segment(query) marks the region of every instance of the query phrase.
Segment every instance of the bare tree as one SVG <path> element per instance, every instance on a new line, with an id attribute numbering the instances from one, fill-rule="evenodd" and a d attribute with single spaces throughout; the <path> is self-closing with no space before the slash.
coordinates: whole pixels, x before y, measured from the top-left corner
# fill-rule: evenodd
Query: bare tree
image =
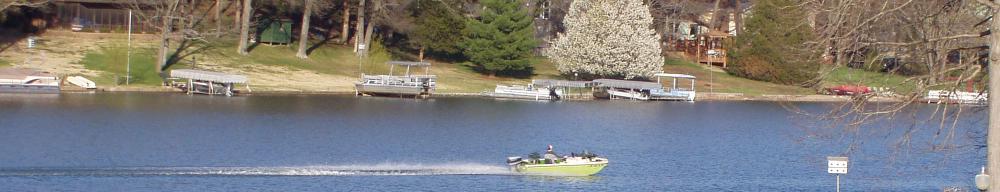
<path id="1" fill-rule="evenodd" d="M 354 50 L 360 57 L 362 50 L 359 50 L 361 45 L 361 41 L 363 40 L 365 34 L 363 30 L 365 25 L 366 0 L 360 0 L 358 5 L 356 9 L 357 9 L 356 22 L 357 22 L 355 30 L 356 30 L 355 34 L 354 43 Z"/>
<path id="2" fill-rule="evenodd" d="M 1000 103 L 993 98 L 989 103 L 989 120 L 987 134 L 987 167 L 991 173 L 1000 169 Z M 988 67 L 989 79 L 989 95 L 1000 95 L 1000 78 L 995 78 L 1000 76 L 1000 65 L 996 65 L 1000 62 L 1000 35 L 994 34 L 990 34 L 989 41 L 989 63 Z M 995 16 L 1000 16 L 1000 3 L 995 1 L 983 0 L 977 0 L 990 8 L 990 14 L 994 17 L 990 22 L 989 29 L 993 32 L 1000 31 L 1000 19 L 996 19 Z M 990 189 L 987 191 L 1000 191 L 1000 175 L 990 177 Z"/>
<path id="3" fill-rule="evenodd" d="M 6 2 L 0 2 L 0 11 L 2 11 L 6 10 L 11 7 L 40 7 L 45 5 L 49 3 L 49 0 L 3 0 Z"/>
<path id="4" fill-rule="evenodd" d="M 150 25 L 160 30 L 160 35 L 155 66 L 156 72 L 162 75 L 162 70 L 177 62 L 183 58 L 208 47 L 204 46 L 197 47 L 194 42 L 206 42 L 205 37 L 206 34 L 199 31 L 202 27 L 202 21 L 211 13 L 207 11 L 202 12 L 197 8 L 201 5 L 195 0 L 173 0 L 159 1 L 137 0 L 131 0 L 122 5 L 129 7 L 134 10 L 139 10 L 134 12 L 136 14 L 147 23 L 156 23 L 156 25 Z M 176 41 L 176 45 L 172 44 Z M 169 53 L 173 50 L 173 54 Z"/>
<path id="5" fill-rule="evenodd" d="M 314 4 L 313 0 L 305 0 L 304 10 L 303 12 L 301 28 L 299 38 L 299 44 L 298 51 L 296 56 L 303 59 L 309 58 L 306 52 L 306 48 L 308 40 L 309 35 L 310 23 L 310 17 L 312 13 L 312 8 Z"/>
<path id="6" fill-rule="evenodd" d="M 171 39 L 173 31 L 174 21 L 181 18 L 176 15 L 180 15 L 178 7 L 182 0 L 168 0 L 161 3 L 147 3 L 146 1 L 132 0 L 127 4 L 136 10 L 143 10 L 136 12 L 140 18 L 146 19 L 148 23 L 158 23 L 161 25 L 154 26 L 160 30 L 160 36 L 155 65 L 155 69 L 157 73 L 162 73 L 163 67 L 167 65 Z"/>
<path id="7" fill-rule="evenodd" d="M 350 35 L 349 33 L 350 29 L 349 25 L 350 23 L 350 0 L 343 0 L 343 13 L 342 28 L 340 36 L 340 43 L 345 44 L 346 44 Z"/>
<path id="8" fill-rule="evenodd" d="M 242 15 L 242 4 L 241 0 L 233 0 L 234 2 L 235 3 L 230 3 L 233 5 L 235 14 L 234 15 L 232 30 L 233 32 L 237 31 L 241 29 Z"/>
<path id="9" fill-rule="evenodd" d="M 213 21 L 215 22 L 216 26 L 216 30 L 215 37 L 218 38 L 222 35 L 222 32 L 221 11 L 223 3 L 221 2 L 224 0 L 215 0 L 215 5 L 213 6 L 214 10 L 214 15 L 213 13 L 214 18 Z"/>
<path id="10" fill-rule="evenodd" d="M 816 116 L 822 119 L 837 122 L 835 128 L 856 132 L 866 124 L 881 118 L 893 118 L 905 112 L 908 107 L 918 101 L 931 89 L 957 90 L 963 82 L 988 81 L 988 95 L 1000 95 L 1000 78 L 988 78 L 1000 76 L 1000 37 L 985 31 L 1000 31 L 1000 19 L 989 19 L 1000 14 L 1000 3 L 993 0 L 961 1 L 948 0 L 802 0 L 802 5 L 815 14 L 807 16 L 814 19 L 809 23 L 820 38 L 809 44 L 816 50 L 826 50 L 825 56 L 830 62 L 815 81 L 809 83 L 818 88 L 829 72 L 860 60 L 869 64 L 879 64 L 878 58 L 889 56 L 910 61 L 903 64 L 913 68 L 922 68 L 923 72 L 909 75 L 898 87 L 910 87 L 909 90 L 889 89 L 898 94 L 891 95 L 897 102 L 883 103 L 871 103 L 880 94 L 866 94 L 854 96 L 851 101 L 836 106 L 832 111 Z M 987 159 L 987 172 L 1000 171 L 1000 133 L 1000 102 L 989 101 L 989 123 L 986 137 Z M 954 127 L 965 108 L 942 102 L 933 113 L 940 118 L 939 128 L 933 131 L 935 135 L 934 140 L 943 140 L 934 145 L 946 145 L 956 136 Z M 990 191 L 1000 191 L 1000 177 L 994 176 L 991 180 Z M 912 134 L 918 130 L 910 128 L 899 142 L 908 143 Z M 989 50 L 988 64 L 980 62 L 980 50 Z M 987 21 L 989 25 L 985 27 L 978 25 Z M 979 93 L 987 92 L 986 88 L 980 88 Z M 983 72 L 984 65 L 989 67 Z"/>
<path id="11" fill-rule="evenodd" d="M 238 53 L 242 55 L 248 55 L 248 50 L 247 52 L 248 44 L 250 19 L 252 10 L 252 0 L 243 0 L 242 9 L 240 18 L 241 22 L 240 36 L 238 49 Z"/>

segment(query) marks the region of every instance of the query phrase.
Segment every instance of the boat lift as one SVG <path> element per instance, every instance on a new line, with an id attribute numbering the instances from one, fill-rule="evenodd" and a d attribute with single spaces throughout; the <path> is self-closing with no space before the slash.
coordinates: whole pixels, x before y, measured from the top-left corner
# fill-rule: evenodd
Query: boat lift
<path id="1" fill-rule="evenodd" d="M 654 75 L 656 77 L 657 83 L 662 83 L 663 78 L 670 78 L 671 82 L 671 86 L 667 89 L 660 89 L 651 91 L 651 99 L 658 100 L 673 100 L 694 101 L 696 96 L 695 85 L 696 85 L 695 81 L 696 77 L 692 75 L 682 74 L 658 73 Z M 690 80 L 690 88 L 682 87 L 679 86 L 678 82 L 679 78 L 681 80 Z"/>
<path id="2" fill-rule="evenodd" d="M 244 84 L 248 92 L 252 91 L 249 86 L 247 76 L 228 74 L 217 72 L 188 69 L 177 69 L 175 70 L 171 70 L 170 75 L 172 78 L 187 79 L 187 83 L 171 83 L 176 87 L 183 89 L 188 94 L 195 94 L 220 95 L 233 96 L 238 92 L 234 88 L 234 84 Z"/>
<path id="3" fill-rule="evenodd" d="M 652 99 L 651 93 L 656 92 L 656 90 L 662 91 L 662 85 L 657 83 L 642 81 L 634 81 L 611 79 L 597 79 L 592 81 L 598 84 L 599 91 L 595 91 L 595 96 L 612 99 L 648 100 Z"/>

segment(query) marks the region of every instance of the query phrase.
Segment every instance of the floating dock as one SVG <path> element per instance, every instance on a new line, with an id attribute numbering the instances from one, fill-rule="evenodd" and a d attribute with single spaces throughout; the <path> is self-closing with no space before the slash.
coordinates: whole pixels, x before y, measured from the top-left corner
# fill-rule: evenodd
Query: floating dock
<path id="1" fill-rule="evenodd" d="M 422 97 L 427 97 L 434 93 L 436 86 L 436 76 L 429 74 L 430 63 L 426 62 L 392 61 L 385 63 L 391 66 L 389 75 L 370 75 L 362 74 L 359 82 L 355 82 L 356 95 L 391 96 Z M 393 71 L 395 70 L 395 66 L 399 66 L 407 68 L 403 76 L 393 76 Z M 424 68 L 424 75 L 411 75 L 410 71 L 412 67 L 420 67 Z"/>
<path id="2" fill-rule="evenodd" d="M 988 93 L 981 93 L 971 92 L 957 91 L 935 90 L 930 90 L 926 96 L 925 99 L 927 103 L 936 103 L 959 104 L 984 105 L 988 104 Z"/>
<path id="3" fill-rule="evenodd" d="M 0 68 L 0 92 L 15 93 L 60 93 L 60 81 L 57 76 L 47 72 L 43 72 L 30 69 L 10 68 Z"/>

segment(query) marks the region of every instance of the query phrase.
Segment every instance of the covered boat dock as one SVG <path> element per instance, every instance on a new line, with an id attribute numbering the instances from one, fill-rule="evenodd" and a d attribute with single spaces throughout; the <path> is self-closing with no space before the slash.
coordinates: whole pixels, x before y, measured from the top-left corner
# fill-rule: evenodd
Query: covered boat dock
<path id="1" fill-rule="evenodd" d="M 694 101 L 696 96 L 695 88 L 696 82 L 695 84 L 696 77 L 692 75 L 682 74 L 658 73 L 654 75 L 656 77 L 657 83 L 662 83 L 662 81 L 668 78 L 671 82 L 670 86 L 666 90 L 660 89 L 661 91 L 654 90 L 651 93 L 651 99 L 658 100 L 673 100 Z M 688 86 L 679 86 L 684 83 L 678 80 L 686 80 L 690 81 Z"/>
<path id="2" fill-rule="evenodd" d="M 657 83 L 641 81 L 634 81 L 610 79 L 597 79 L 592 82 L 598 83 L 599 90 L 594 92 L 595 96 L 599 98 L 620 99 L 643 100 L 651 100 L 651 92 L 662 91 L 662 85 Z"/>
<path id="3" fill-rule="evenodd" d="M 559 96 L 563 99 L 572 100 L 577 100 L 588 99 L 592 98 L 593 87 L 598 83 L 591 81 L 573 81 L 565 80 L 543 79 L 535 79 L 537 80 L 532 80 L 532 84 L 537 87 L 544 87 L 550 89 L 556 90 L 558 92 L 563 94 Z M 584 94 L 586 93 L 592 93 L 590 94 Z"/>
<path id="4" fill-rule="evenodd" d="M 239 92 L 234 88 L 234 84 L 244 84 L 248 91 L 252 91 L 249 86 L 247 76 L 230 74 L 218 72 L 189 69 L 178 69 L 176 70 L 171 70 L 170 75 L 173 78 L 182 79 L 186 79 L 186 83 L 171 83 L 176 87 L 183 89 L 186 93 L 191 94 L 197 93 L 197 94 L 220 95 L 232 96 Z"/>

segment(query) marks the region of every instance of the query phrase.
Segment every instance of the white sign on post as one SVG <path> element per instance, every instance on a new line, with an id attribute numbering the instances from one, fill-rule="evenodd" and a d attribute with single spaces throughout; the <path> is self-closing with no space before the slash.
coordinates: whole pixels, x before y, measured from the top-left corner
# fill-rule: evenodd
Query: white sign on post
<path id="1" fill-rule="evenodd" d="M 847 174 L 848 166 L 848 157 L 827 157 L 828 161 L 828 173 L 833 174 Z"/>

